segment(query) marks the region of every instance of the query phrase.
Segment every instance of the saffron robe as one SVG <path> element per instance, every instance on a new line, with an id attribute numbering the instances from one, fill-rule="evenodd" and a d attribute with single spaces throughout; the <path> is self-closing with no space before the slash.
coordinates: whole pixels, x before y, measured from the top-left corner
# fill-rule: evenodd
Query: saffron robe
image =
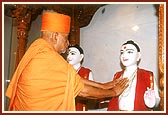
<path id="1" fill-rule="evenodd" d="M 154 89 L 153 88 L 154 82 L 153 73 L 149 71 L 142 69 L 138 68 L 137 73 L 137 79 L 135 95 L 134 106 L 134 111 L 146 111 L 151 109 L 147 108 L 144 102 L 144 94 L 147 89 L 147 87 Z M 119 103 L 117 102 L 119 102 L 118 98 L 120 97 L 113 97 L 110 101 L 108 107 L 108 111 L 119 111 Z M 121 72 L 117 72 L 114 77 L 114 79 L 120 78 L 124 72 L 125 71 L 119 71 Z M 129 102 L 128 103 L 129 105 Z"/>
<path id="2" fill-rule="evenodd" d="M 49 110 L 56 111 L 54 110 L 63 111 L 71 110 L 74 111 L 75 109 L 75 98 L 83 88 L 84 86 L 80 76 L 77 74 L 75 69 L 71 65 L 67 63 L 61 55 L 56 52 L 55 51 L 45 40 L 40 38 L 35 41 L 34 41 L 25 54 L 19 64 L 7 89 L 6 94 L 6 96 L 10 98 L 10 104 L 8 110 L 29 111 L 51 111 Z"/>
<path id="3" fill-rule="evenodd" d="M 84 107 L 86 111 L 88 108 L 87 109 L 87 104 L 88 100 L 84 100 L 79 98 L 76 98 L 76 110 L 79 111 L 83 111 L 83 109 Z M 82 78 L 89 79 L 89 73 L 92 71 L 90 69 L 83 67 L 81 67 L 79 71 L 78 72 L 78 73 Z"/>

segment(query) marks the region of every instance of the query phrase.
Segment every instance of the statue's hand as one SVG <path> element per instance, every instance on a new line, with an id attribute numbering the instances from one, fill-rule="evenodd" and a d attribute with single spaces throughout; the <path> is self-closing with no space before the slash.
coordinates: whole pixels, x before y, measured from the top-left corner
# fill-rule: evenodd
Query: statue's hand
<path id="1" fill-rule="evenodd" d="M 148 87 L 147 88 L 147 89 L 144 94 L 144 99 L 145 105 L 149 107 L 149 108 L 153 108 L 155 106 L 156 100 L 155 91 L 151 89 Z"/>

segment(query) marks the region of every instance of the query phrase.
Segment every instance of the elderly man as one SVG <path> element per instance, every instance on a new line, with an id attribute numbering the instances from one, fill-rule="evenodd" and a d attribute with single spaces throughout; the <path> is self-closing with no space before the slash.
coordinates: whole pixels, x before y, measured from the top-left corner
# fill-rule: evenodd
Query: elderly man
<path id="1" fill-rule="evenodd" d="M 89 98 L 99 98 L 115 96 L 119 95 L 127 86 L 128 79 L 122 79 L 114 81 L 104 84 L 98 83 L 81 78 L 76 72 L 72 65 L 68 64 L 60 54 L 65 52 L 69 44 L 68 37 L 70 30 L 70 17 L 66 15 L 48 11 L 43 13 L 42 18 L 42 25 L 41 30 L 42 34 L 41 38 L 40 38 L 33 42 L 29 48 L 26 52 L 19 64 L 14 74 L 6 92 L 6 96 L 10 98 L 9 110 L 12 111 L 75 111 L 75 99 L 76 95 Z"/>

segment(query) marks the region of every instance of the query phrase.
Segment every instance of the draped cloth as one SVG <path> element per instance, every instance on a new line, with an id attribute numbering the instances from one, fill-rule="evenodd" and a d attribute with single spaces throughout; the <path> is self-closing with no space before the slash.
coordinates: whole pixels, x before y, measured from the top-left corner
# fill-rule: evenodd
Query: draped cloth
<path id="1" fill-rule="evenodd" d="M 6 91 L 6 96 L 10 98 L 10 104 L 8 110 L 19 111 L 56 111 L 54 110 L 63 111 L 74 111 L 75 109 L 75 98 L 82 89 L 84 86 L 80 76 L 77 74 L 73 67 L 74 66 L 69 65 L 63 58 L 63 57 L 56 52 L 54 50 L 44 39 L 39 38 L 31 45 L 23 57 L 18 66 Z"/>
<path id="2" fill-rule="evenodd" d="M 89 75 L 91 71 L 90 69 L 83 67 L 82 66 L 78 72 L 79 75 L 84 78 L 88 80 L 89 80 Z"/>

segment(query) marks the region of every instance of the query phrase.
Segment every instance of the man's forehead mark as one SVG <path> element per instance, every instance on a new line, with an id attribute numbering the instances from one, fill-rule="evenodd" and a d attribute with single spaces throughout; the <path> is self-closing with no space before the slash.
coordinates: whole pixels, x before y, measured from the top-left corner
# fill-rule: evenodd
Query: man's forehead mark
<path id="1" fill-rule="evenodd" d="M 124 49 L 126 49 L 126 46 L 124 46 Z"/>

